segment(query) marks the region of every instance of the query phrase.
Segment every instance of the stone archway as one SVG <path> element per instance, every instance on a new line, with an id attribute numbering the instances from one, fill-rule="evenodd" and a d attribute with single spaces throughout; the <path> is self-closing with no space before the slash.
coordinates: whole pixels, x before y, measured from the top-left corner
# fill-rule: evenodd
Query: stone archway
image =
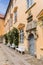
<path id="1" fill-rule="evenodd" d="M 35 41 L 34 34 L 32 33 L 30 33 L 28 37 L 29 45 L 29 51 L 31 55 L 35 55 Z"/>

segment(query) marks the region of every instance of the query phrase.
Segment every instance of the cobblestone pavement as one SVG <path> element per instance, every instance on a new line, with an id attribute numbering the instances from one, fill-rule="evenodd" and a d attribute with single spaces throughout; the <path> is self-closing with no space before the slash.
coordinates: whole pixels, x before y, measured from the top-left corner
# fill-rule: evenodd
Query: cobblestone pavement
<path id="1" fill-rule="evenodd" d="M 17 51 L 10 48 L 3 44 L 0 44 L 0 65 L 43 65 L 43 61 L 39 60 L 38 60 L 32 56 L 28 55 L 30 54 L 25 54 L 23 55 L 17 52 Z"/>

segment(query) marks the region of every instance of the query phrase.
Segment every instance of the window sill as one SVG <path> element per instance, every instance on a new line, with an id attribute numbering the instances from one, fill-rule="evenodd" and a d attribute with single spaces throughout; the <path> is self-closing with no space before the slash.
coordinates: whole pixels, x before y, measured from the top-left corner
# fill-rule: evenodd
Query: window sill
<path id="1" fill-rule="evenodd" d="M 26 13 L 37 3 L 33 3 L 32 6 L 29 7 L 25 13 Z"/>

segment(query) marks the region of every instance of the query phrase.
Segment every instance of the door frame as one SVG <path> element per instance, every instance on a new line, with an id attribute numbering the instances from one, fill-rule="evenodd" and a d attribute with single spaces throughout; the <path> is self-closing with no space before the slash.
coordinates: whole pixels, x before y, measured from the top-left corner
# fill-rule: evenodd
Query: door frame
<path id="1" fill-rule="evenodd" d="M 29 38 L 30 40 L 29 36 L 32 35 L 34 36 L 34 33 L 30 33 L 28 36 L 28 42 L 29 42 Z M 29 48 L 30 50 L 29 46 L 30 47 L 29 45 L 28 49 L 30 54 L 31 54 Z M 35 56 L 36 49 L 35 47 L 35 50 L 34 54 Z M 36 45 L 36 41 L 34 45 L 35 46 Z M 34 38 L 35 41 L 35 36 Z M 28 43 L 28 44 L 29 44 L 29 43 Z"/>

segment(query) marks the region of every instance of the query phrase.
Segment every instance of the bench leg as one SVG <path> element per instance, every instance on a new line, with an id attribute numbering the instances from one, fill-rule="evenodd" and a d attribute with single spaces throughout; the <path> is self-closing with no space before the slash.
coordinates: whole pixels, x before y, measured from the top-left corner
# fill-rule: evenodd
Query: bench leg
<path id="1" fill-rule="evenodd" d="M 25 54 L 24 50 L 22 53 L 23 54 Z"/>

